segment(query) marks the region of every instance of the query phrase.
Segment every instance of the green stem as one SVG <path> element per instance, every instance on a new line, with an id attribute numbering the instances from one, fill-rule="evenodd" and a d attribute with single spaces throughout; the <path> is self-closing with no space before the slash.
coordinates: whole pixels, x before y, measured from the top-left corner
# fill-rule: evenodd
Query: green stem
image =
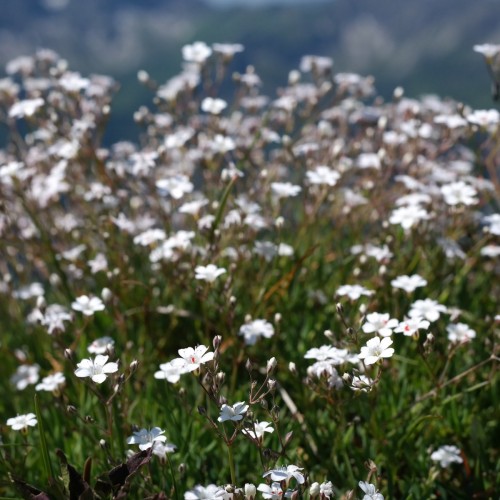
<path id="1" fill-rule="evenodd" d="M 229 443 L 227 446 L 229 463 L 231 478 L 231 483 L 233 486 L 237 484 L 236 482 L 235 469 L 234 462 L 234 458 L 233 454 L 232 447 Z"/>

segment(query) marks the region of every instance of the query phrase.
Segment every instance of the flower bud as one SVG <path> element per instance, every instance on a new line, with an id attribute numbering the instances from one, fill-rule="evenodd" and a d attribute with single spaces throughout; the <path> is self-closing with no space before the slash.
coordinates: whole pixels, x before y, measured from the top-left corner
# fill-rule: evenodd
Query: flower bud
<path id="1" fill-rule="evenodd" d="M 218 335 L 216 335 L 213 339 L 213 344 L 214 350 L 216 350 L 218 349 L 220 345 L 222 340 L 222 336 Z"/>
<path id="2" fill-rule="evenodd" d="M 130 363 L 129 370 L 130 368 L 130 373 L 134 373 L 137 370 L 139 362 L 137 361 L 139 360 L 134 360 Z"/>
<path id="3" fill-rule="evenodd" d="M 275 357 L 271 357 L 267 362 L 267 374 L 268 374 L 272 373 L 277 365 L 277 361 Z"/>
<path id="4" fill-rule="evenodd" d="M 256 489 L 255 485 L 250 483 L 246 483 L 244 487 L 244 491 L 245 497 L 246 500 L 254 500 L 254 499 L 256 495 Z"/>
<path id="5" fill-rule="evenodd" d="M 320 493 L 320 486 L 318 482 L 315 482 L 311 484 L 310 489 L 310 497 L 313 498 L 319 495 Z"/>
<path id="6" fill-rule="evenodd" d="M 293 362 L 289 362 L 288 368 L 291 374 L 292 373 L 293 375 L 297 375 L 297 371 L 296 364 Z"/>

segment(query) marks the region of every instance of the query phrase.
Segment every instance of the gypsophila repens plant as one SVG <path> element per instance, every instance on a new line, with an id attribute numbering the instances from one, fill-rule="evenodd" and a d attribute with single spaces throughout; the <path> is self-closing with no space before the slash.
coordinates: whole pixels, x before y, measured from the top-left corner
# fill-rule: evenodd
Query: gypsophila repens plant
<path id="1" fill-rule="evenodd" d="M 372 78 L 336 71 L 328 57 L 306 56 L 274 96 L 263 95 L 255 67 L 234 74 L 230 62 L 244 49 L 241 45 L 194 43 L 183 48 L 183 72 L 160 85 L 142 70 L 138 79 L 154 93 L 153 105 L 135 111 L 139 139 L 105 146 L 102 141 L 117 82 L 104 75 L 81 76 L 49 49 L 10 62 L 0 83 L 0 115 L 7 139 L 0 153 L 0 264 L 2 385 L 1 392 L 0 497 L 46 498 L 271 499 L 496 498 L 500 478 L 498 374 L 500 215 L 499 205 L 500 115 L 496 110 L 473 110 L 462 104 L 432 96 L 410 100 L 399 87 L 388 102 L 377 96 Z"/>

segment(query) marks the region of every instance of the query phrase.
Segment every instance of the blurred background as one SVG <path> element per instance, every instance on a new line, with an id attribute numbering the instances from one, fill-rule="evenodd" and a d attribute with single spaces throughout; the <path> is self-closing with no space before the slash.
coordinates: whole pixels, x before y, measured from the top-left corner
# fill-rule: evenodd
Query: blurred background
<path id="1" fill-rule="evenodd" d="M 175 75 L 181 68 L 181 46 L 194 41 L 242 43 L 246 50 L 237 56 L 232 69 L 241 71 L 251 63 L 264 82 L 264 93 L 272 97 L 277 87 L 286 84 L 289 71 L 297 67 L 302 55 L 310 54 L 333 57 L 336 72 L 354 72 L 375 77 L 377 92 L 388 99 L 396 86 L 404 86 L 406 96 L 415 97 L 430 93 L 448 96 L 477 108 L 493 108 L 488 74 L 481 55 L 473 52 L 472 45 L 486 42 L 500 43 L 500 0 L 179 0 L 1 0 L 0 17 L 0 65 L 4 68 L 7 62 L 17 56 L 33 54 L 38 48 L 52 48 L 68 61 L 70 68 L 83 74 L 98 73 L 112 75 L 120 82 L 121 88 L 114 101 L 110 138 L 114 140 L 137 137 L 131 114 L 141 105 L 151 103 L 152 94 L 137 82 L 137 70 L 144 69 L 160 84 Z"/>

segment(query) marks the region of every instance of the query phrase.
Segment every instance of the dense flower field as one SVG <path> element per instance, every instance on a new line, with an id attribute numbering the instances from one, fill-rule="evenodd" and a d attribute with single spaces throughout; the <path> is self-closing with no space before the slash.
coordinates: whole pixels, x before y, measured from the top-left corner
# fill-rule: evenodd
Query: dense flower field
<path id="1" fill-rule="evenodd" d="M 238 45 L 195 43 L 183 48 L 183 72 L 160 86 L 141 70 L 137 78 L 152 90 L 152 106 L 137 109 L 138 141 L 102 146 L 116 81 L 104 75 L 81 76 L 49 49 L 10 62 L 0 83 L 0 117 L 8 132 L 0 154 L 0 282 L 2 383 L 1 394 L 0 496 L 34 498 L 278 499 L 282 498 L 497 498 L 500 476 L 498 375 L 500 216 L 499 208 L 500 114 L 495 110 L 476 110 L 432 95 L 410 100 L 399 87 L 388 103 L 376 95 L 373 78 L 335 72 L 330 58 L 305 56 L 275 97 L 261 95 L 261 81 L 254 67 L 231 75 L 231 61 L 244 48 Z"/>

